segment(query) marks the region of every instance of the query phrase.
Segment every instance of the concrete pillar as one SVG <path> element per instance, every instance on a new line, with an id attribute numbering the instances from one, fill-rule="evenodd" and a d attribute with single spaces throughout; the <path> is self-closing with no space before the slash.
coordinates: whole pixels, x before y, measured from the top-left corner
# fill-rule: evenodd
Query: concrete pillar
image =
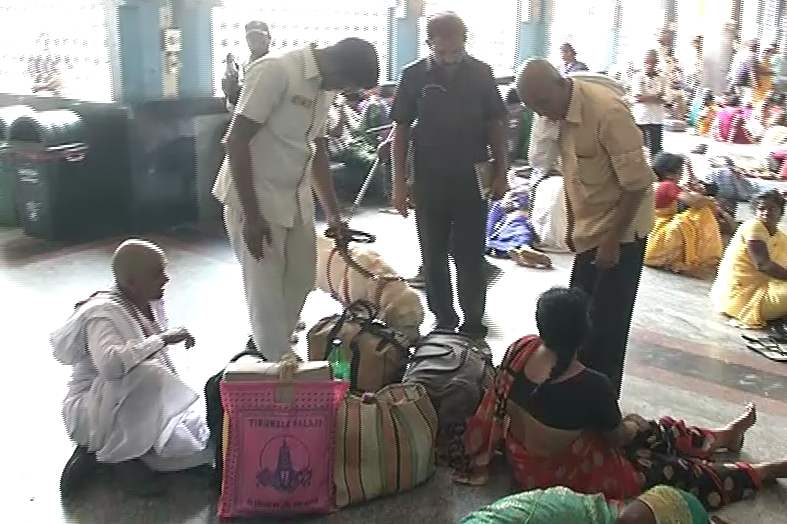
<path id="1" fill-rule="evenodd" d="M 181 30 L 181 46 L 178 97 L 211 97 L 215 95 L 213 57 L 212 26 L 212 12 L 214 7 L 220 6 L 220 0 L 171 0 L 172 6 L 172 18 L 173 26 Z"/>
<path id="2" fill-rule="evenodd" d="M 607 72 L 618 60 L 618 54 L 620 38 L 620 32 L 622 17 L 622 11 L 623 7 L 620 0 L 613 0 L 614 4 L 613 19 L 612 27 L 609 29 L 608 36 L 608 50 L 606 64 L 606 68 Z"/>
<path id="3" fill-rule="evenodd" d="M 516 71 L 524 61 L 533 57 L 547 58 L 549 54 L 550 27 L 554 10 L 554 0 L 523 0 L 518 3 L 517 30 L 517 41 L 514 67 Z"/>
<path id="4" fill-rule="evenodd" d="M 410 63 L 418 59 L 419 49 L 418 21 L 424 11 L 424 0 L 398 0 L 395 6 L 389 9 L 389 28 L 388 33 L 389 37 L 388 80 L 398 81 L 404 67 Z"/>
<path id="5" fill-rule="evenodd" d="M 117 21 L 108 25 L 113 28 L 110 32 L 110 51 L 114 97 L 116 101 L 130 102 L 160 99 L 164 97 L 164 71 L 161 48 L 161 14 L 166 5 L 166 0 L 108 0 L 106 7 L 108 20 Z"/>
<path id="6" fill-rule="evenodd" d="M 661 0 L 662 7 L 664 16 L 664 28 L 675 30 L 676 29 L 677 15 L 677 0 Z"/>
<path id="7" fill-rule="evenodd" d="M 738 33 L 738 24 L 736 20 L 738 9 L 737 2 L 733 0 L 720 0 L 713 8 L 706 11 L 704 25 L 705 29 L 703 47 L 703 87 L 709 88 L 716 93 L 721 93 L 725 91 L 727 82 L 726 77 L 733 55 L 733 43 Z"/>

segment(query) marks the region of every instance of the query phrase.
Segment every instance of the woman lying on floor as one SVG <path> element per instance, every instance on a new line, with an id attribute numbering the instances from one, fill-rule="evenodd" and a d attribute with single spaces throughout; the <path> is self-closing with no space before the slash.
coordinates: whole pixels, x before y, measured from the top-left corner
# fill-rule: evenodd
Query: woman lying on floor
<path id="1" fill-rule="evenodd" d="M 777 189 L 770 189 L 755 196 L 751 201 L 753 216 L 741 225 L 731 240 L 723 256 L 710 296 L 716 310 L 731 317 L 745 327 L 763 327 L 767 322 L 787 317 L 787 235 L 777 227 L 785 209 L 785 198 Z"/>
<path id="2" fill-rule="evenodd" d="M 683 422 L 667 417 L 657 420 L 646 420 L 636 414 L 622 417 L 614 389 L 607 377 L 582 365 L 577 354 L 589 334 L 588 297 L 579 289 L 554 288 L 541 295 L 535 308 L 539 336 L 527 336 L 509 346 L 497 375 L 495 387 L 489 390 L 474 416 L 469 421 L 465 442 L 469 463 L 467 471 L 455 471 L 455 481 L 479 486 L 488 479 L 488 466 L 494 453 L 502 447 L 521 490 L 544 489 L 561 485 L 579 493 L 591 494 L 602 493 L 609 499 L 626 500 L 660 484 L 672 485 L 686 490 L 696 496 L 709 511 L 754 495 L 764 482 L 787 476 L 787 460 L 770 464 L 720 463 L 711 460 L 715 452 L 723 450 L 737 452 L 741 450 L 745 433 L 757 420 L 753 404 L 737 419 L 720 429 L 713 430 L 686 426 Z"/>
<path id="3" fill-rule="evenodd" d="M 552 268 L 551 259 L 545 254 L 535 250 L 531 247 L 536 239 L 535 233 L 529 219 L 529 207 L 528 188 L 525 184 L 512 188 L 502 200 L 493 202 L 489 210 L 486 232 L 486 254 L 498 258 L 510 258 L 523 267 Z"/>
<path id="4" fill-rule="evenodd" d="M 688 187 L 682 187 L 678 185 L 687 164 L 686 158 L 680 155 L 665 152 L 661 152 L 653 160 L 652 167 L 658 179 L 655 192 L 655 223 L 648 238 L 644 263 L 648 266 L 666 269 L 677 273 L 698 274 L 716 267 L 722 255 L 722 240 L 716 216 L 716 204 L 714 199 Z M 687 208 L 679 213 L 678 204 L 683 203 Z"/>
<path id="5" fill-rule="evenodd" d="M 708 514 L 696 497 L 684 491 L 662 485 L 650 490 L 636 499 L 628 502 L 606 500 L 602 494 L 586 495 L 576 493 L 564 487 L 556 487 L 543 490 L 534 490 L 508 496 L 465 517 L 459 524 L 554 524 L 558 523 L 573 524 L 706 524 L 710 522 L 725 524 L 722 520 L 715 518 L 711 521 Z"/>

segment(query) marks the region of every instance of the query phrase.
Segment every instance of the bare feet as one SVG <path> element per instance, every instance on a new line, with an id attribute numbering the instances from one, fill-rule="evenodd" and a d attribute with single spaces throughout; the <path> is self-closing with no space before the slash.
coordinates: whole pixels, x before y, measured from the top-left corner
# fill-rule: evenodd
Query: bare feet
<path id="1" fill-rule="evenodd" d="M 743 413 L 722 430 L 722 438 L 719 442 L 719 448 L 727 450 L 731 452 L 738 452 L 742 449 L 746 432 L 757 422 L 757 413 L 755 404 L 749 403 Z"/>

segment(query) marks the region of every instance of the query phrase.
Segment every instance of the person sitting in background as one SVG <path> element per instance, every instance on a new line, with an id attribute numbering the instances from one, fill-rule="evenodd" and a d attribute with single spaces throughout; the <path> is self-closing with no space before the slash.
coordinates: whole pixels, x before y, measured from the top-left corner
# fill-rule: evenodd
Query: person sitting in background
<path id="1" fill-rule="evenodd" d="M 584 63 L 577 60 L 577 54 L 572 44 L 566 42 L 561 45 L 560 49 L 563 65 L 560 71 L 565 75 L 571 73 L 583 71 L 589 71 L 588 66 Z"/>
<path id="2" fill-rule="evenodd" d="M 562 486 L 579 493 L 600 493 L 610 499 L 625 500 L 660 484 L 679 486 L 694 494 L 706 509 L 714 511 L 725 505 L 750 497 L 765 483 L 787 475 L 787 460 L 763 464 L 713 462 L 713 455 L 719 451 L 740 452 L 747 429 L 756 424 L 756 408 L 751 403 L 741 416 L 724 427 L 715 430 L 689 426 L 670 417 L 648 421 L 637 415 L 622 416 L 614 387 L 606 376 L 583 365 L 577 356 L 590 331 L 588 296 L 581 289 L 553 288 L 542 294 L 536 304 L 536 320 L 539 336 L 529 335 L 515 342 L 507 349 L 497 375 L 495 386 L 488 389 L 475 415 L 469 419 L 465 440 L 469 467 L 454 472 L 455 482 L 481 486 L 487 481 L 490 461 L 498 449 L 503 449 L 519 489 L 524 491 Z"/>
<path id="3" fill-rule="evenodd" d="M 710 134 L 712 125 L 720 108 L 711 90 L 706 90 L 697 117 L 695 127 L 696 135 L 706 138 L 710 138 Z"/>
<path id="4" fill-rule="evenodd" d="M 723 520 L 710 516 L 695 496 L 687 492 L 661 484 L 651 489 L 636 499 L 627 501 L 606 500 L 602 494 L 581 494 L 564 487 L 556 487 L 543 490 L 533 490 L 511 495 L 479 509 L 462 519 L 458 524 L 682 524 L 726 524 Z"/>
<path id="5" fill-rule="evenodd" d="M 552 262 L 548 256 L 533 249 L 532 245 L 536 240 L 535 233 L 529 219 L 529 207 L 528 188 L 526 184 L 522 184 L 518 187 L 512 188 L 504 198 L 499 201 L 492 202 L 488 217 L 486 233 L 486 251 L 488 255 L 498 258 L 510 258 L 523 267 L 552 268 Z"/>
<path id="6" fill-rule="evenodd" d="M 361 117 L 347 102 L 342 95 L 337 95 L 329 111 L 327 122 L 327 142 L 328 154 L 331 161 L 343 163 L 345 167 L 341 180 L 337 179 L 336 188 L 348 194 L 353 194 L 360 188 L 374 161 L 377 148 L 365 136 L 361 129 Z"/>
<path id="7" fill-rule="evenodd" d="M 669 270 L 678 273 L 696 274 L 717 266 L 722 254 L 722 241 L 718 223 L 715 214 L 716 203 L 713 199 L 691 189 L 678 184 L 688 160 L 681 155 L 663 152 L 654 157 L 652 167 L 658 179 L 655 192 L 655 223 L 648 238 L 645 256 L 645 265 Z M 678 202 L 685 204 L 689 208 L 679 213 Z"/>
<path id="8" fill-rule="evenodd" d="M 785 198 L 777 189 L 770 189 L 760 193 L 752 199 L 751 204 L 754 216 L 741 225 L 730 242 L 722 258 L 716 278 L 709 295 L 716 311 L 731 317 L 743 326 L 754 328 L 764 327 L 768 322 L 787 317 L 787 236 L 778 226 L 785 210 Z"/>
<path id="9" fill-rule="evenodd" d="M 759 102 L 754 108 L 746 122 L 746 128 L 754 142 L 760 142 L 766 132 L 777 120 L 779 116 L 783 111 L 783 103 L 782 96 L 778 93 L 770 92 L 769 95 Z"/>
<path id="10" fill-rule="evenodd" d="M 731 217 L 735 217 L 738 203 L 745 202 L 750 202 L 754 195 L 772 188 L 773 186 L 756 179 L 747 176 L 736 166 L 731 158 L 727 156 L 718 156 L 710 159 L 709 165 L 710 170 L 698 180 L 707 185 L 713 185 L 716 189 L 715 198 L 720 205 Z"/>
<path id="11" fill-rule="evenodd" d="M 746 122 L 749 112 L 744 109 L 741 105 L 740 97 L 736 95 L 728 95 L 724 102 L 724 107 L 718 111 L 711 127 L 711 135 L 713 139 L 718 142 L 741 144 L 749 144 L 753 143 L 753 139 L 746 127 Z"/>
<path id="12" fill-rule="evenodd" d="M 92 474 L 97 463 L 110 464 L 139 496 L 157 494 L 163 489 L 161 479 L 153 472 L 181 470 L 212 463 L 212 453 L 207 449 L 209 433 L 205 419 L 194 405 L 199 395 L 181 380 L 167 351 L 170 346 L 185 343 L 186 349 L 195 345 L 194 339 L 186 328 L 168 329 L 162 299 L 167 280 L 165 254 L 156 244 L 134 239 L 123 242 L 116 250 L 112 259 L 113 287 L 108 291 L 96 293 L 78 304 L 66 323 L 50 336 L 55 359 L 73 368 L 62 411 L 66 428 L 76 447 L 61 476 L 61 494 L 68 495 L 79 489 Z"/>

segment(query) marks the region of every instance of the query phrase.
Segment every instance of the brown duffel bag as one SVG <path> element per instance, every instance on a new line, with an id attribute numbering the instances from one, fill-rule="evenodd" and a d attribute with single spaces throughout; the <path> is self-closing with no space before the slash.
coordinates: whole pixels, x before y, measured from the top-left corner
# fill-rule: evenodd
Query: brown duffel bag
<path id="1" fill-rule="evenodd" d="M 377 318 L 377 312 L 373 305 L 365 301 L 356 301 L 349 305 L 343 313 L 326 317 L 316 323 L 308 332 L 308 360 L 324 361 L 328 359 L 335 340 L 340 338 L 345 360 L 350 362 L 350 390 L 356 392 L 375 392 L 388 385 L 401 382 L 407 365 L 409 354 L 409 343 L 406 336 L 388 327 Z"/>

